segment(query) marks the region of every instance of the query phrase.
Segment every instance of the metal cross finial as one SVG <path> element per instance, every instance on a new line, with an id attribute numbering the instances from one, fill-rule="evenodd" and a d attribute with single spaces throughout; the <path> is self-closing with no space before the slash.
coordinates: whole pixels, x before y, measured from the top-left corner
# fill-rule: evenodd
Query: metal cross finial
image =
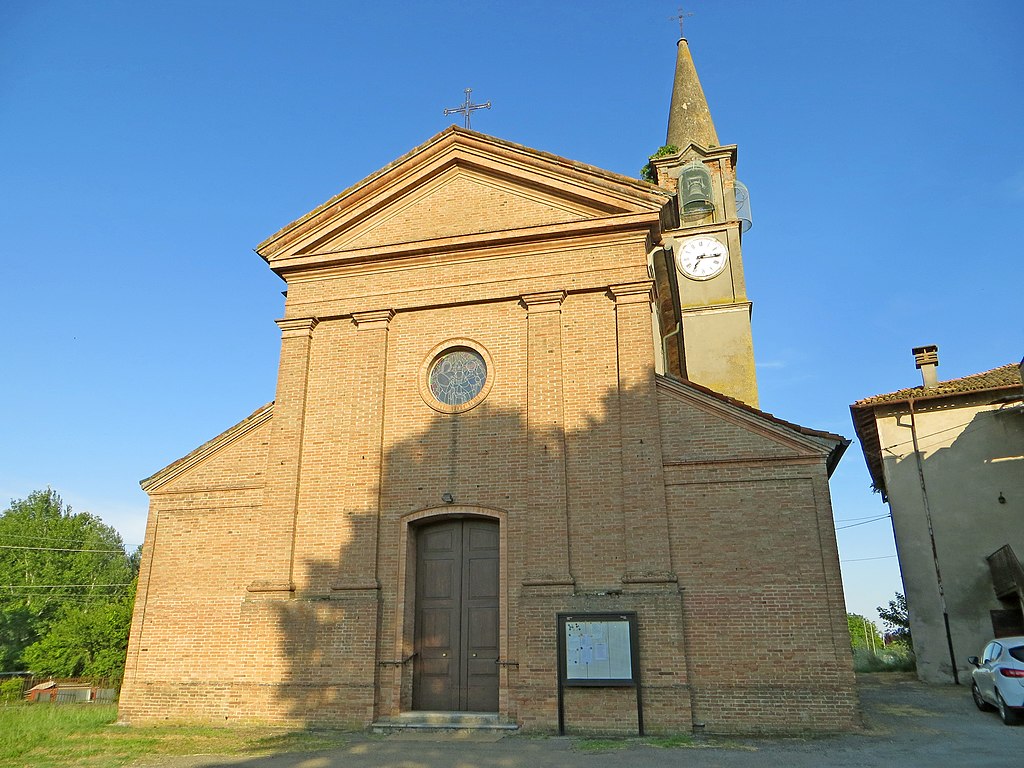
<path id="1" fill-rule="evenodd" d="M 471 127 L 470 115 L 472 111 L 480 109 L 491 109 L 491 101 L 481 104 L 471 104 L 471 88 L 465 88 L 465 101 L 463 105 L 457 108 L 444 109 L 444 115 L 447 116 L 454 114 L 463 114 L 465 123 L 464 127 L 468 129 Z"/>
<path id="2" fill-rule="evenodd" d="M 695 15 L 691 12 L 684 12 L 684 8 L 680 7 L 677 15 L 673 17 L 669 17 L 669 20 L 677 20 L 680 28 L 680 38 L 684 38 L 683 27 L 684 19 Z"/>

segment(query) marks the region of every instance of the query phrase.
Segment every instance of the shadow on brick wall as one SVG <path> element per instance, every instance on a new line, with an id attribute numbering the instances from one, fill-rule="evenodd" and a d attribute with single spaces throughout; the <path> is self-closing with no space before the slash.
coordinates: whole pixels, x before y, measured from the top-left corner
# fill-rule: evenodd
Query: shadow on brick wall
<path id="1" fill-rule="evenodd" d="M 269 600 L 259 604 L 274 618 L 276 646 L 265 651 L 279 662 L 271 701 L 266 704 L 290 720 L 312 725 L 359 727 L 412 707 L 412 682 L 419 659 L 414 634 L 415 534 L 429 523 L 459 518 L 499 519 L 506 551 L 502 571 L 502 601 L 506 612 L 527 577 L 565 581 L 569 576 L 568 537 L 573 536 L 575 548 L 595 554 L 592 561 L 578 563 L 577 582 L 593 589 L 621 590 L 626 533 L 622 511 L 622 445 L 633 444 L 635 457 L 657 450 L 656 433 L 640 422 L 624 424 L 619 414 L 639 407 L 635 394 L 610 392 L 560 429 L 558 412 L 539 414 L 531 430 L 524 411 L 494 406 L 489 400 L 462 414 L 433 414 L 411 437 L 386 445 L 379 474 L 347 494 L 322 490 L 344 478 L 304 480 L 301 498 L 337 493 L 338 507 L 298 510 L 294 566 L 295 593 L 290 599 Z M 506 620 L 505 676 L 519 675 L 515 615 Z M 399 414 L 386 416 L 387 432 L 406 431 Z M 658 418 L 652 391 L 646 397 L 648 418 Z M 544 674 L 554 662 L 554 633 Z M 305 462 L 304 479 L 318 470 Z M 547 685 L 553 707 L 555 688 L 553 680 Z M 361 455 L 349 457 L 359 471 Z"/>

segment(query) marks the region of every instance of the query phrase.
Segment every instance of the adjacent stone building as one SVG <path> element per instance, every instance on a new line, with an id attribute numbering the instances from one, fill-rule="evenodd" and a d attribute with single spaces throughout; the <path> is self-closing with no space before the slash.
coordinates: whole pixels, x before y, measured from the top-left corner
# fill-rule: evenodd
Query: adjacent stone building
<path id="1" fill-rule="evenodd" d="M 122 720 L 266 721 L 360 726 L 391 723 L 417 711 L 481 712 L 530 730 L 623 733 L 686 731 L 698 724 L 713 732 L 835 731 L 854 724 L 857 704 L 827 479 L 848 443 L 839 436 L 791 424 L 758 410 L 748 299 L 743 276 L 740 238 L 747 222 L 735 176 L 736 146 L 720 146 L 685 41 L 680 41 L 668 139 L 678 149 L 652 162 L 658 184 L 638 181 L 472 131 L 451 127 L 267 239 L 257 251 L 288 284 L 276 399 L 227 431 L 143 482 L 151 503 L 121 706 Z M 631 634 L 612 636 L 628 618 Z"/>
<path id="2" fill-rule="evenodd" d="M 929 346 L 914 349 L 916 365 L 922 372 L 922 385 L 866 398 L 851 405 L 852 418 L 875 487 L 889 504 L 906 597 L 919 677 L 928 683 L 970 682 L 968 656 L 979 655 L 990 638 L 1024 634 L 1024 573 L 1019 558 L 1024 552 L 1024 393 L 1019 364 L 1008 364 L 988 371 L 946 381 L 937 380 L 938 348 Z"/>

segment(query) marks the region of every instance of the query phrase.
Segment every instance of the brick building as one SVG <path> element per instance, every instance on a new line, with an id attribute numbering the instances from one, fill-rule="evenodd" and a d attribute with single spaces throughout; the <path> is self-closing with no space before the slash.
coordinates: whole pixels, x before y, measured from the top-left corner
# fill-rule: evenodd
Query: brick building
<path id="1" fill-rule="evenodd" d="M 449 128 L 267 239 L 257 251 L 288 284 L 276 400 L 144 482 L 151 506 L 121 705 L 122 720 L 277 721 L 365 726 L 419 711 L 485 712 L 528 729 L 636 733 L 689 731 L 696 723 L 716 732 L 843 730 L 855 721 L 857 708 L 827 479 L 848 443 L 838 436 L 797 426 L 758 411 L 750 322 L 740 249 L 745 213 L 737 207 L 736 146 L 720 146 L 685 41 L 680 41 L 668 137 L 675 150 L 652 161 L 658 184 L 638 181 L 461 128 Z"/>

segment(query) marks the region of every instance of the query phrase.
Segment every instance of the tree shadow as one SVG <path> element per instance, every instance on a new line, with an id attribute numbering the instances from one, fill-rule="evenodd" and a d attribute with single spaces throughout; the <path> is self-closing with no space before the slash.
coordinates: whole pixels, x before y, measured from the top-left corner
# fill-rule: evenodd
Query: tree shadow
<path id="1" fill-rule="evenodd" d="M 293 557 L 294 593 L 282 599 L 250 596 L 244 625 L 253 629 L 253 656 L 263 662 L 260 699 L 249 711 L 271 713 L 299 725 L 361 728 L 412 709 L 417 654 L 415 564 L 418 531 L 433 521 L 463 518 L 497 519 L 501 530 L 499 715 L 506 720 L 549 732 L 557 720 L 556 615 L 560 612 L 638 612 L 643 706 L 649 732 L 690 731 L 693 722 L 715 722 L 730 697 L 758 695 L 779 703 L 751 729 L 806 731 L 820 715 L 823 730 L 839 730 L 854 719 L 855 695 L 834 544 L 822 543 L 821 530 L 833 526 L 827 503 L 825 456 L 813 470 L 800 469 L 794 487 L 765 473 L 766 461 L 787 459 L 776 443 L 740 435 L 709 410 L 663 398 L 650 379 L 634 387 L 607 387 L 598 397 L 567 399 L 566 412 L 529 424 L 523 409 L 486 401 L 462 414 L 433 413 L 420 426 L 401 408 L 385 415 L 380 469 L 363 485 L 335 495 L 339 505 L 303 504 L 301 499 L 321 499 L 346 478 L 327 472 L 314 482 L 317 454 L 306 454 Z M 566 717 L 569 727 L 635 735 L 640 721 L 631 690 L 593 688 L 566 690 Z M 700 479 L 678 479 L 672 502 L 666 500 L 663 447 L 679 465 L 699 464 Z M 759 663 L 725 680 L 732 642 L 743 644 Z M 817 671 L 813 679 L 793 680 L 785 668 L 794 659 Z M 726 475 L 715 475 L 715 461 L 733 462 Z M 357 448 L 346 460 L 357 465 L 368 456 Z M 793 594 L 810 607 L 799 613 L 792 609 Z M 750 720 L 734 712 L 721 724 Z M 755 462 L 748 471 L 735 466 L 746 459 Z"/>

